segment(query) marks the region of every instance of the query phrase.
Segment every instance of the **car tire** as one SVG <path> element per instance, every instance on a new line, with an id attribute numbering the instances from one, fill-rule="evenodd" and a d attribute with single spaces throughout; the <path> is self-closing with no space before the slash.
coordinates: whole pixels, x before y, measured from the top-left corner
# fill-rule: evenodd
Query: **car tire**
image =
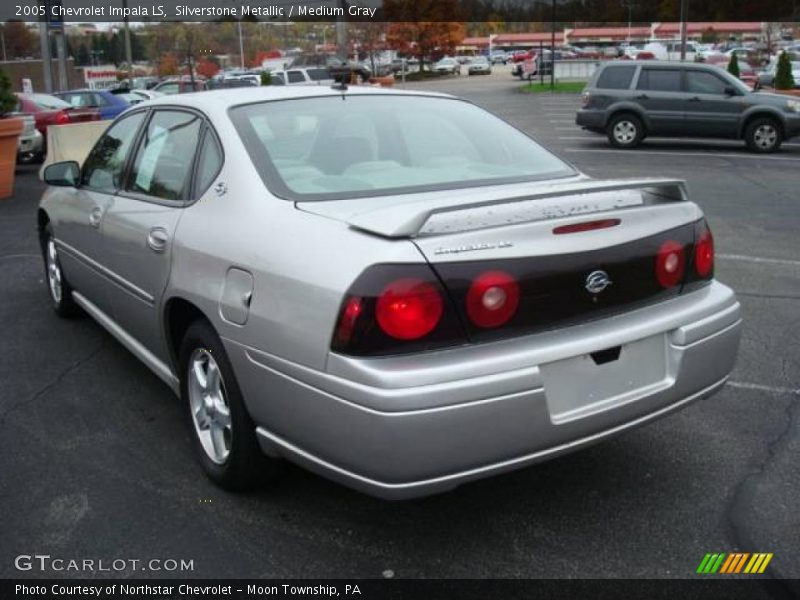
<path id="1" fill-rule="evenodd" d="M 641 120 L 635 115 L 628 113 L 624 113 L 615 116 L 611 119 L 606 128 L 607 135 L 610 142 L 614 147 L 622 149 L 628 149 L 637 147 L 645 137 L 644 126 Z"/>
<path id="2" fill-rule="evenodd" d="M 745 128 L 744 138 L 747 146 L 750 151 L 758 153 L 769 153 L 776 152 L 781 146 L 783 139 L 781 128 L 778 122 L 774 119 L 767 117 L 761 117 L 754 119 L 747 124 Z"/>
<path id="3" fill-rule="evenodd" d="M 59 317 L 66 318 L 72 317 L 80 313 L 80 309 L 72 297 L 72 289 L 63 272 L 57 246 L 53 232 L 52 226 L 49 222 L 42 232 L 42 249 L 45 272 L 45 279 L 53 309 Z"/>
<path id="4" fill-rule="evenodd" d="M 242 395 L 229 360 L 219 337 L 207 320 L 199 320 L 190 325 L 181 343 L 179 355 L 180 390 L 189 429 L 200 464 L 208 477 L 219 486 L 230 491 L 242 491 L 252 489 L 277 475 L 281 467 L 280 460 L 263 455 L 257 440 L 256 427 L 246 408 Z"/>

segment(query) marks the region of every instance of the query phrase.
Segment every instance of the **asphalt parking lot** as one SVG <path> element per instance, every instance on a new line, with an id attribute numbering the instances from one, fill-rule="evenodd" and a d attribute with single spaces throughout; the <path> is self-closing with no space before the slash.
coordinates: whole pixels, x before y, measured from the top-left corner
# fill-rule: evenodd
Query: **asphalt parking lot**
<path id="1" fill-rule="evenodd" d="M 738 364 L 728 384 L 719 394 L 653 424 L 584 451 L 508 475 L 481 481 L 440 496 L 393 504 L 367 497 L 293 467 L 271 488 L 244 495 L 228 494 L 209 484 L 194 461 L 178 401 L 157 378 L 89 318 L 61 321 L 50 311 L 35 234 L 35 209 L 42 187 L 31 166 L 19 169 L 16 197 L 0 203 L 0 504 L 4 515 L 0 548 L 0 577 L 35 575 L 14 570 L 14 556 L 39 552 L 67 558 L 192 558 L 195 577 L 610 577 L 691 577 L 705 552 L 774 552 L 769 571 L 773 577 L 800 578 L 800 319 L 800 139 L 769 156 L 753 156 L 736 142 L 668 140 L 648 141 L 637 151 L 612 151 L 604 137 L 582 131 L 573 124 L 578 95 L 521 94 L 517 83 L 502 69 L 485 78 L 463 77 L 407 86 L 460 94 L 509 120 L 585 172 L 596 177 L 670 176 L 687 179 L 692 197 L 706 212 L 717 241 L 717 277 L 737 291 L 745 314 L 744 334 Z M 124 576 L 172 576 L 180 573 L 123 571 Z"/>

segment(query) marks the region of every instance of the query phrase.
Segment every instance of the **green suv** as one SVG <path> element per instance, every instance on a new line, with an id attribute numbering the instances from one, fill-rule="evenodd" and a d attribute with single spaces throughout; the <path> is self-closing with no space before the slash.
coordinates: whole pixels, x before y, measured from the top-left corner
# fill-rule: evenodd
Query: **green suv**
<path id="1" fill-rule="evenodd" d="M 751 91 L 745 84 L 719 67 L 704 64 L 651 61 L 613 61 L 605 64 L 596 70 L 583 92 L 583 104 L 576 114 L 576 123 L 588 130 L 607 134 L 612 146 L 625 149 L 636 147 L 647 136 L 692 137 L 713 137 L 744 140 L 751 151 L 764 153 L 777 151 L 783 141 L 800 134 L 800 99 L 789 96 Z"/>

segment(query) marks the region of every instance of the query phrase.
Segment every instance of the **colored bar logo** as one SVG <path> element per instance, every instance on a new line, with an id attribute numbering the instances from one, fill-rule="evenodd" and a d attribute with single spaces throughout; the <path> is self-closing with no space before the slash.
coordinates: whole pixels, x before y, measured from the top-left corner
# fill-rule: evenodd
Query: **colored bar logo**
<path id="1" fill-rule="evenodd" d="M 707 553 L 702 560 L 695 573 L 702 574 L 762 574 L 773 557 L 773 553 Z"/>

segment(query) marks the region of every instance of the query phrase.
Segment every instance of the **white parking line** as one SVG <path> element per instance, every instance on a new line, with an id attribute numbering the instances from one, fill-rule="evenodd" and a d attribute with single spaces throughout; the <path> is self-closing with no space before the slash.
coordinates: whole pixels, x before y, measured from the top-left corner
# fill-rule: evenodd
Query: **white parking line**
<path id="1" fill-rule="evenodd" d="M 650 150 L 641 151 L 631 150 L 597 149 L 567 148 L 563 152 L 580 153 L 622 153 L 632 155 L 667 155 L 689 157 L 732 158 L 771 161 L 781 161 L 800 162 L 800 156 L 796 157 L 788 157 L 764 156 L 749 154 L 719 153 L 711 152 L 682 152 L 672 151 Z"/>
<path id="2" fill-rule="evenodd" d="M 800 394 L 800 388 L 795 389 L 779 386 L 771 386 L 746 382 L 728 381 L 726 385 L 734 388 L 754 390 L 780 394 Z"/>
<path id="3" fill-rule="evenodd" d="M 783 265 L 800 266 L 800 260 L 769 258 L 757 257 L 745 255 L 731 254 L 716 254 L 716 258 L 726 260 L 749 262 L 760 264 L 770 264 Z"/>

